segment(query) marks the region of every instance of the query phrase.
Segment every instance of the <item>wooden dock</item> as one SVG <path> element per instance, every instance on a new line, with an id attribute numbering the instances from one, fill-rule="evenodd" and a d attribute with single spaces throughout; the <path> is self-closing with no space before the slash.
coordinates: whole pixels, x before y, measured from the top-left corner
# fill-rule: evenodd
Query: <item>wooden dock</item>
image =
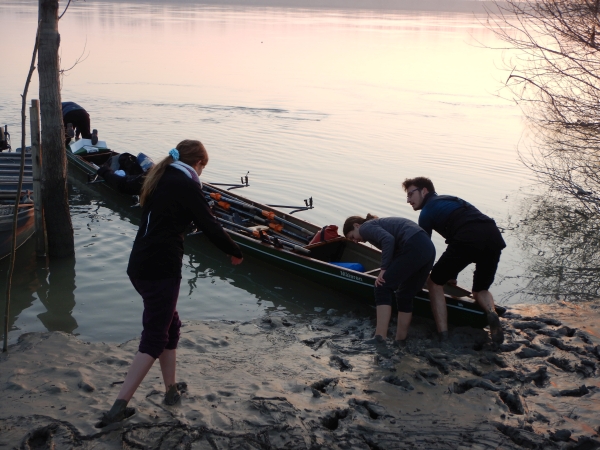
<path id="1" fill-rule="evenodd" d="M 12 152 L 8 153 L 2 152 L 0 155 L 0 199 L 1 203 L 6 203 L 6 201 L 10 201 L 14 202 L 17 192 L 17 187 L 19 178 L 21 153 Z M 26 155 L 23 183 L 21 191 L 23 195 L 28 191 L 33 192 L 32 158 L 30 154 Z"/>

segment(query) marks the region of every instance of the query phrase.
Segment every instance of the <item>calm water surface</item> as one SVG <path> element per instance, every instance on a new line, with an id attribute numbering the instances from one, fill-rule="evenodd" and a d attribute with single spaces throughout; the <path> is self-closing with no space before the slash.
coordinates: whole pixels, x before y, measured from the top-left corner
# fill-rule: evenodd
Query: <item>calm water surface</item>
<path id="1" fill-rule="evenodd" d="M 159 160 L 182 138 L 201 139 L 212 157 L 202 177 L 208 182 L 234 182 L 249 171 L 250 184 L 244 195 L 270 204 L 299 204 L 312 195 L 316 208 L 301 215 L 315 224 L 342 223 L 347 215 L 373 213 L 383 216 L 398 215 L 416 220 L 418 216 L 406 203 L 400 184 L 404 178 L 421 175 L 432 177 L 438 192 L 461 196 L 504 224 L 515 214 L 516 199 L 530 189 L 531 175 L 518 161 L 516 150 L 525 132 L 517 106 L 495 95 L 507 75 L 498 69 L 502 55 L 485 47 L 498 44 L 493 33 L 482 25 L 479 2 L 427 2 L 429 11 L 419 11 L 418 3 L 387 1 L 387 9 L 329 8 L 312 9 L 289 6 L 220 6 L 198 3 L 76 2 L 60 22 L 62 68 L 74 67 L 63 74 L 62 98 L 85 106 L 101 136 L 115 151 L 144 152 Z M 76 258 L 46 267 L 33 258 L 31 244 L 20 251 L 13 297 L 11 341 L 23 332 L 58 329 L 78 333 L 87 340 L 121 341 L 139 335 L 141 302 L 124 273 L 137 225 L 135 211 L 119 212 L 86 186 L 73 185 L 70 193 L 76 241 Z M 187 247 L 179 309 L 183 319 L 250 319 L 268 308 L 296 311 L 312 310 L 316 306 L 341 309 L 358 307 L 361 303 L 312 285 L 249 258 L 239 267 L 231 267 L 224 256 L 208 246 Z M 0 72 L 0 122 L 9 124 L 15 148 L 20 140 L 20 97 L 30 61 L 37 19 L 37 2 L 9 1 L 0 3 L 0 26 L 11 39 L 2 46 L 3 58 L 10 70 Z M 508 249 L 504 252 L 493 291 L 502 304 L 523 300 L 512 292 L 518 287 L 524 257 L 511 235 L 507 235 Z M 440 255 L 445 245 L 438 235 L 433 239 Z M 0 283 L 5 284 L 6 262 L 1 263 Z M 30 98 L 37 98 L 37 80 L 33 81 Z M 469 271 L 458 281 L 470 287 Z"/>

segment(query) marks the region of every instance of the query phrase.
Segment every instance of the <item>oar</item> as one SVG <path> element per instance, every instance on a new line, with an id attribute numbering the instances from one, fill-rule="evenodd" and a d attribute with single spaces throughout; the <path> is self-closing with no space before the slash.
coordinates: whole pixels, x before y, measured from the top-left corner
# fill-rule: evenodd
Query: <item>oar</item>
<path id="1" fill-rule="evenodd" d="M 267 239 L 265 242 L 275 246 L 277 244 L 272 241 L 277 238 L 272 238 L 264 233 L 260 232 L 226 220 L 217 217 L 218 221 L 226 225 L 239 229 L 248 233 L 252 236 L 263 241 L 263 237 Z M 306 255 L 310 254 L 310 250 L 308 250 L 300 246 L 288 243 L 288 242 L 277 240 L 281 245 L 286 246 L 297 252 L 302 253 Z"/>
<path id="2" fill-rule="evenodd" d="M 310 240 L 307 236 L 301 236 L 293 232 L 283 228 L 283 224 L 268 223 L 263 219 L 253 214 L 232 207 L 231 204 L 234 204 L 242 206 L 247 204 L 233 200 L 233 201 L 220 200 L 223 199 L 229 200 L 228 198 L 219 194 L 209 194 L 209 200 L 215 200 L 217 205 L 227 211 L 234 211 L 251 218 L 257 222 L 268 226 L 275 231 L 281 233 L 286 234 L 299 240 L 306 243 Z M 271 218 L 270 214 L 274 214 L 267 211 L 263 211 L 258 208 L 248 204 L 250 210 L 262 212 L 265 217 Z M 315 233 L 311 233 L 312 236 Z"/>
<path id="3" fill-rule="evenodd" d="M 219 201 L 222 199 L 227 202 L 233 204 L 240 206 L 245 209 L 253 211 L 262 215 L 270 220 L 275 220 L 281 223 L 289 226 L 299 231 L 308 236 L 312 237 L 315 233 L 300 226 L 282 218 L 276 215 L 274 212 L 270 211 L 263 210 L 255 206 L 235 199 L 225 195 L 218 192 L 214 192 L 209 194 L 212 199 Z"/>
<path id="4" fill-rule="evenodd" d="M 224 217 L 232 217 L 228 214 L 224 213 L 233 210 L 233 211 L 252 218 L 256 222 L 263 225 L 267 226 L 270 224 L 263 219 L 257 216 L 254 216 L 250 213 L 243 211 L 237 210 L 232 208 L 226 209 L 219 205 L 217 205 L 221 208 L 226 212 L 214 211 Z M 284 236 L 277 234 L 277 238 L 284 241 L 289 243 L 291 245 L 298 245 L 298 240 L 294 241 Z M 274 232 L 273 228 L 270 227 L 269 231 Z"/>
<path id="5" fill-rule="evenodd" d="M 261 218 L 254 216 L 253 219 L 258 219 L 258 223 L 264 224 L 264 226 L 269 226 L 269 229 L 265 230 L 260 230 L 263 235 L 268 232 L 274 233 L 268 236 L 272 238 L 277 241 L 282 241 L 292 246 L 298 246 L 299 243 L 298 240 L 293 240 L 276 232 L 273 226 L 277 227 L 277 224 L 272 224 L 267 222 Z M 234 212 L 234 214 L 238 212 L 247 215 L 251 214 L 231 208 L 223 212 L 217 211 L 213 211 L 218 214 L 220 217 L 224 218 L 230 222 L 233 220 L 233 223 L 240 225 L 236 220 L 235 222 L 235 217 L 228 214 L 232 209 Z M 252 230 L 254 235 L 256 236 L 255 230 Z M 270 240 L 269 243 L 273 243 Z M 230 220 L 228 219 L 233 218 Z"/>

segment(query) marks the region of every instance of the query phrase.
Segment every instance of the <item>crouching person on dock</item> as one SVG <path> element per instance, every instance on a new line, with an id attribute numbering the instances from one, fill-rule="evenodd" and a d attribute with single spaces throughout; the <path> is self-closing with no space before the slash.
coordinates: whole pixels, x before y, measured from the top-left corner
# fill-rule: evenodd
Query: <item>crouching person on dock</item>
<path id="1" fill-rule="evenodd" d="M 355 242 L 368 242 L 382 250 L 381 270 L 375 282 L 375 296 L 377 321 L 375 335 L 371 343 L 385 342 L 392 311 L 392 303 L 395 295 L 398 312 L 398 325 L 395 339 L 397 344 L 404 343 L 412 317 L 414 296 L 422 289 L 435 260 L 435 248 L 426 232 L 413 221 L 397 217 L 380 218 L 368 214 L 366 218 L 358 216 L 351 216 L 344 222 L 343 233 L 345 237 Z"/>
<path id="2" fill-rule="evenodd" d="M 127 272 L 134 287 L 142 297 L 144 305 L 143 328 L 140 345 L 115 402 L 110 411 L 106 412 L 96 426 L 100 428 L 134 415 L 135 410 L 126 406 L 155 361 L 159 360 L 166 392 L 164 400 L 167 405 L 174 405 L 180 398 L 179 387 L 175 377 L 176 361 L 176 350 L 180 334 L 181 323 L 176 308 L 181 278 L 184 233 L 191 221 L 221 250 L 231 256 L 231 264 L 241 264 L 243 256 L 240 249 L 223 229 L 212 214 L 203 194 L 199 177 L 208 162 L 208 155 L 201 142 L 194 140 L 184 140 L 169 152 L 169 156 L 152 168 L 146 177 L 141 193 L 142 219 L 131 253 Z"/>
<path id="3" fill-rule="evenodd" d="M 89 139 L 92 141 L 92 145 L 96 145 L 98 141 L 98 134 L 97 130 L 91 130 L 90 117 L 88 112 L 84 108 L 73 102 L 61 102 L 62 109 L 63 121 L 65 129 L 65 143 L 68 145 L 73 138 L 79 139 L 80 134 L 83 139 Z"/>
<path id="4" fill-rule="evenodd" d="M 415 211 L 420 210 L 419 225 L 431 236 L 433 229 L 444 237 L 448 246 L 433 268 L 427 283 L 433 315 L 442 341 L 448 338 L 447 311 L 443 288 L 448 281 L 455 280 L 460 272 L 471 263 L 475 263 L 472 289 L 474 298 L 486 313 L 493 342 L 500 344 L 505 340 L 499 318 L 496 312 L 493 297 L 489 289 L 494 280 L 502 249 L 506 246 L 501 234 L 493 219 L 483 214 L 471 204 L 457 197 L 437 194 L 430 179 L 422 177 L 405 180 L 402 185 L 407 194 L 407 201 Z"/>

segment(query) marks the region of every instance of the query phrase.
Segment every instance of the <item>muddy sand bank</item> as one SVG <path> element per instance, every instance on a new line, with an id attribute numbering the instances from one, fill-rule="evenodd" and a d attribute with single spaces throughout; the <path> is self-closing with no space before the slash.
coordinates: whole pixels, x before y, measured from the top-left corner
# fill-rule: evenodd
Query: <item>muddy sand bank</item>
<path id="1" fill-rule="evenodd" d="M 272 314 L 250 322 L 185 322 L 178 351 L 178 379 L 188 385 L 180 403 L 169 407 L 162 402 L 165 389 L 156 363 L 129 405 L 137 409 L 136 416 L 98 431 L 94 426 L 102 412 L 110 408 L 138 345 L 137 339 L 120 345 L 82 342 L 61 332 L 24 334 L 0 359 L 0 448 L 113 449 L 121 448 L 200 449 L 318 449 L 594 449 L 600 447 L 600 303 L 577 306 L 561 303 L 543 306 L 511 308 L 503 324 L 507 341 L 495 349 L 484 329 L 452 328 L 451 343 L 440 347 L 433 335 L 431 321 L 415 320 L 406 348 L 397 348 L 389 343 L 377 347 L 363 343 L 375 331 L 372 320 L 330 310 L 302 316 Z"/>

